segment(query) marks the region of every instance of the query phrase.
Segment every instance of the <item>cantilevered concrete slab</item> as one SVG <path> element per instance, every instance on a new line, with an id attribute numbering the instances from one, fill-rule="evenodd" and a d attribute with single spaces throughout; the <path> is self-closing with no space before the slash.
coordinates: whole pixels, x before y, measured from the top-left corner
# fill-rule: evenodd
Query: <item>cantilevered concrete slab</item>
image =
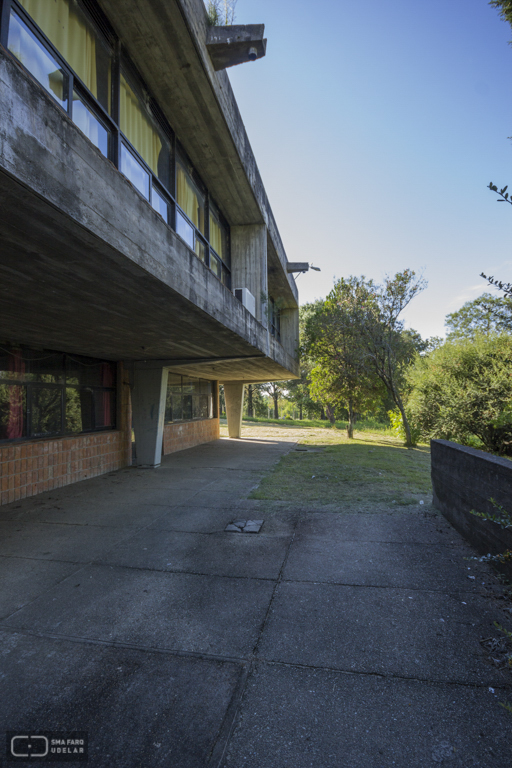
<path id="1" fill-rule="evenodd" d="M 260 24 L 256 25 L 238 25 L 209 27 L 207 31 L 206 45 L 215 70 L 219 71 L 243 63 L 252 62 L 265 56 L 266 52 L 267 41 L 264 37 L 264 25 Z"/>
<path id="2" fill-rule="evenodd" d="M 293 334 L 285 347 L 269 337 L 266 326 L 251 315 L 224 285 L 217 279 L 131 185 L 61 111 L 48 94 L 22 70 L 16 60 L 0 51 L 1 110 L 11 118 L 3 123 L 0 156 L 0 236 L 2 240 L 0 322 L 2 337 L 30 346 L 50 348 L 114 360 L 187 359 L 186 371 L 216 379 L 266 380 L 289 377 L 297 372 Z M 243 253 L 233 252 L 234 271 Z M 211 364 L 195 369 L 194 358 Z M 289 292 L 292 314 L 294 298 Z"/>

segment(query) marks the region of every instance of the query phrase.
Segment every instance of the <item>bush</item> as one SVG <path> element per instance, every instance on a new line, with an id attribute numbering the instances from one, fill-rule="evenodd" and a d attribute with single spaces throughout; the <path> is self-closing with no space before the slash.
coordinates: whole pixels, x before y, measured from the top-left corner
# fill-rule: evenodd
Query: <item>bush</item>
<path id="1" fill-rule="evenodd" d="M 399 410 L 388 411 L 388 415 L 393 433 L 405 442 L 406 442 L 407 438 L 402 416 Z M 421 436 L 421 432 L 419 428 L 415 423 L 410 413 L 406 411 L 406 416 L 409 423 L 412 444 L 416 445 Z"/>
<path id="2" fill-rule="evenodd" d="M 512 455 L 512 337 L 507 334 L 488 336 L 477 336 L 473 339 L 446 343 L 432 352 L 428 357 L 418 358 L 407 378 L 412 389 L 408 401 L 408 410 L 422 437 L 452 440 L 465 445 L 480 445 L 484 450 L 501 455 Z"/>

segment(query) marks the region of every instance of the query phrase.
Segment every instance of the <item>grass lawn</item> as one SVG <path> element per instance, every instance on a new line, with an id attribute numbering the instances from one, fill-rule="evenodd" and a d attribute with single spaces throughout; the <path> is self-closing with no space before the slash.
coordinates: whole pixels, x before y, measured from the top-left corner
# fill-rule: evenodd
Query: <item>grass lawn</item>
<path id="1" fill-rule="evenodd" d="M 430 449 L 423 445 L 407 450 L 399 439 L 387 434 L 356 431 L 354 440 L 349 440 L 344 432 L 334 428 L 297 426 L 300 422 L 289 423 L 279 422 L 254 423 L 244 422 L 243 438 L 297 442 L 297 446 L 277 464 L 275 468 L 251 494 L 251 498 L 284 501 L 300 506 L 327 507 L 346 512 L 380 512 L 396 508 L 418 510 L 420 500 L 431 506 Z M 223 426 L 220 433 L 228 433 Z"/>

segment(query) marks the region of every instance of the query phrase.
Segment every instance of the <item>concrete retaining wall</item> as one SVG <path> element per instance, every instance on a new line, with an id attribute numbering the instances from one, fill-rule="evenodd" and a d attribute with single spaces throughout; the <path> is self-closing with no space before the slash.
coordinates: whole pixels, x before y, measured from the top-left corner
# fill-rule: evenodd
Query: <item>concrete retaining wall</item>
<path id="1" fill-rule="evenodd" d="M 464 537 L 482 554 L 496 554 L 512 547 L 512 529 L 505 530 L 496 524 L 489 521 L 485 521 L 470 514 L 471 510 L 492 514 L 496 512 L 488 499 L 492 498 L 512 513 L 512 461 L 494 456 L 484 452 L 444 440 L 431 440 L 431 458 L 433 493 L 433 503 Z M 496 565 L 512 580 L 512 566 L 505 564 Z"/>

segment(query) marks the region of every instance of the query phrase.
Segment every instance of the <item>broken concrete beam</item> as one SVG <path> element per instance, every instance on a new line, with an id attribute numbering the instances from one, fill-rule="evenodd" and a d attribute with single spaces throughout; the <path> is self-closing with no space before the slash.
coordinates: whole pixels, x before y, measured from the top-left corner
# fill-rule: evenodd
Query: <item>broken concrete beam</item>
<path id="1" fill-rule="evenodd" d="M 250 61 L 254 61 L 265 56 L 266 52 L 267 39 L 263 39 L 264 29 L 263 23 L 253 25 L 237 25 L 208 27 L 206 44 L 213 66 L 216 71 Z"/>

